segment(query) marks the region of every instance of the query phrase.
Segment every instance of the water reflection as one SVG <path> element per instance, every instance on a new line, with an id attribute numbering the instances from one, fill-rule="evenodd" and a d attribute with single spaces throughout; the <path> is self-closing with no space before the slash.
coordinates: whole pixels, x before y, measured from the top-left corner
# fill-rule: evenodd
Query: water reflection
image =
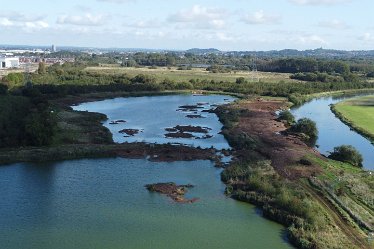
<path id="1" fill-rule="evenodd" d="M 348 99 L 359 96 L 365 96 L 369 94 L 359 94 L 339 96 L 334 96 L 315 99 L 301 106 L 293 108 L 291 111 L 297 119 L 305 117 L 309 118 L 316 122 L 319 133 L 318 138 L 316 143 L 319 151 L 327 156 L 334 149 L 332 148 L 342 145 L 351 145 L 358 149 L 364 158 L 363 164 L 365 168 L 373 170 L 374 168 L 374 147 L 369 140 L 352 130 L 338 119 L 335 116 L 330 109 L 330 105 Z"/>

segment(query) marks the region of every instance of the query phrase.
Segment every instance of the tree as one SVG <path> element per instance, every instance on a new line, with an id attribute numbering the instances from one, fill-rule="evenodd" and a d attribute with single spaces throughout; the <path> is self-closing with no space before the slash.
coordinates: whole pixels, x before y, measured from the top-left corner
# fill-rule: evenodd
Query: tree
<path id="1" fill-rule="evenodd" d="M 334 160 L 335 160 L 352 164 L 354 166 L 358 167 L 362 167 L 363 158 L 359 151 L 356 150 L 353 146 L 349 145 L 343 145 L 341 146 L 335 147 L 333 152 L 328 157 Z"/>
<path id="2" fill-rule="evenodd" d="M 240 77 L 236 79 L 236 83 L 238 84 L 242 84 L 246 83 L 246 81 L 244 77 Z"/>
<path id="3" fill-rule="evenodd" d="M 39 62 L 38 73 L 39 74 L 45 74 L 46 73 L 46 69 L 45 64 L 44 62 Z"/>
<path id="4" fill-rule="evenodd" d="M 291 126 L 290 131 L 300 133 L 302 133 L 306 135 L 310 138 L 310 140 L 314 139 L 318 137 L 318 132 L 317 127 L 315 122 L 310 119 L 306 118 L 301 118 L 303 119 L 299 119 L 295 124 Z"/>
<path id="5" fill-rule="evenodd" d="M 0 83 L 0 95 L 6 95 L 8 91 L 8 86 Z"/>

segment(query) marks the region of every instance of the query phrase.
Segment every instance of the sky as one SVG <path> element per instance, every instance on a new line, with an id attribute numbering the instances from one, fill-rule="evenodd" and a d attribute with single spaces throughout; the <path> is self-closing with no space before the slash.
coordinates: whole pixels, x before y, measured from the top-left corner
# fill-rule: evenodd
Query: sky
<path id="1" fill-rule="evenodd" d="M 217 48 L 223 50 L 266 50 L 297 49 L 302 50 L 320 48 L 351 50 L 374 50 L 374 0 L 206 0 L 87 0 L 32 0 L 0 0 L 0 44 L 23 45 L 41 45 L 101 47 L 165 49 L 180 50 L 192 48 Z"/>

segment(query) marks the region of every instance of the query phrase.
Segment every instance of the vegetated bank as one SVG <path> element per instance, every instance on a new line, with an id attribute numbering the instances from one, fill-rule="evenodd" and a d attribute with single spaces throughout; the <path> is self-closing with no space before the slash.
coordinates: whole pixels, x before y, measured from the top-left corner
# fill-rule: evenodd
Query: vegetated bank
<path id="1" fill-rule="evenodd" d="M 0 137 L 0 164 L 8 164 L 18 162 L 33 162 L 63 160 L 97 157 L 107 157 L 146 158 L 156 161 L 175 161 L 210 160 L 220 164 L 216 149 L 202 149 L 179 145 L 152 145 L 145 143 L 134 143 L 114 144 L 112 135 L 108 129 L 101 124 L 107 119 L 105 114 L 74 111 L 70 106 L 78 103 L 122 96 L 152 95 L 156 92 L 128 93 L 97 93 L 53 98 L 54 95 L 41 94 L 37 89 L 30 86 L 23 89 L 19 94 L 7 93 L 0 96 L 0 122 L 1 126 Z M 171 94 L 169 91 L 161 94 Z"/>
<path id="2" fill-rule="evenodd" d="M 222 179 L 227 185 L 226 193 L 233 198 L 243 201 L 252 203 L 262 208 L 264 216 L 286 225 L 290 241 L 299 248 L 371 248 L 366 239 L 368 234 L 373 231 L 374 223 L 373 189 L 374 185 L 373 176 L 359 168 L 325 158 L 312 148 L 307 146 L 304 140 L 309 138 L 288 128 L 286 121 L 279 120 L 274 111 L 288 107 L 287 100 L 256 98 L 258 99 L 243 100 L 231 105 L 219 107 L 217 113 L 225 127 L 223 131 L 229 142 L 236 150 L 236 160 L 222 172 Z"/>
<path id="3" fill-rule="evenodd" d="M 287 99 L 295 103 L 306 100 L 305 94 L 319 94 L 326 91 L 373 88 L 373 83 L 359 81 L 351 82 L 255 83 L 240 79 L 235 82 L 224 82 L 192 80 L 182 84 L 166 80 L 160 83 L 148 76 L 140 75 L 130 78 L 125 75 L 105 75 L 88 73 L 72 65 L 67 64 L 60 66 L 56 65 L 47 69 L 48 71 L 32 75 L 34 83 L 21 87 L 4 78 L 11 90 L 3 87 L 1 98 L 8 99 L 2 103 L 2 126 L 5 132 L 1 134 L 2 141 L 17 141 L 13 144 L 2 143 L 1 159 L 4 164 L 19 161 L 36 161 L 52 159 L 67 159 L 98 156 L 113 156 L 144 157 L 149 156 L 155 160 L 186 160 L 205 159 L 214 160 L 215 150 L 203 150 L 165 145 L 154 146 L 143 144 L 132 144 L 114 145 L 108 130 L 100 124 L 106 117 L 99 114 L 73 112 L 67 105 L 85 100 L 125 95 L 146 91 L 157 94 L 166 90 L 217 91 L 287 97 L 284 99 L 273 99 L 261 98 L 242 101 L 236 104 L 219 108 L 217 113 L 225 126 L 224 133 L 230 143 L 236 150 L 236 160 L 222 172 L 222 179 L 227 185 L 227 194 L 237 199 L 250 202 L 262 207 L 265 216 L 286 225 L 291 242 L 301 248 L 370 248 L 365 239 L 367 233 L 373 230 L 373 177 L 360 169 L 324 158 L 316 151 L 308 147 L 305 141 L 308 137 L 291 130 L 287 131 L 284 123 L 277 120 L 274 111 L 287 107 Z M 183 148 L 183 158 L 168 158 L 175 150 Z M 11 115 L 17 106 L 20 115 Z M 14 136 L 19 140 L 11 140 Z"/>
<path id="4" fill-rule="evenodd" d="M 337 104 L 331 106 L 331 109 L 340 120 L 352 128 L 359 133 L 371 140 L 372 143 L 374 143 L 374 96 L 367 96 L 363 97 L 355 98 L 354 99 L 341 102 Z"/>

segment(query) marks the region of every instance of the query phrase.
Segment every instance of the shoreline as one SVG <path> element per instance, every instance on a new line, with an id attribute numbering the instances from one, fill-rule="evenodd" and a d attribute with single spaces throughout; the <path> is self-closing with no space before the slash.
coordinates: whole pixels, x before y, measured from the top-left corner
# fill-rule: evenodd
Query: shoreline
<path id="1" fill-rule="evenodd" d="M 339 111 L 337 110 L 336 105 L 338 104 L 335 104 L 330 106 L 331 111 L 333 112 L 336 118 L 338 118 L 341 122 L 345 124 L 350 128 L 367 139 L 374 145 L 374 134 L 373 134 L 369 132 L 357 125 L 349 119 L 343 114 Z M 341 101 L 340 103 L 342 103 Z"/>
<path id="2" fill-rule="evenodd" d="M 330 175 L 330 169 L 323 169 L 322 165 L 329 162 L 316 151 L 311 149 L 297 137 L 277 135 L 286 128 L 283 123 L 275 120 L 275 110 L 290 107 L 286 99 L 249 96 L 250 98 L 219 107 L 215 113 L 224 125 L 223 133 L 230 144 L 234 149 L 235 160 L 229 166 L 224 168 L 221 179 L 226 185 L 226 193 L 234 199 L 252 203 L 263 209 L 263 216 L 286 226 L 288 237 L 291 243 L 301 248 L 309 248 L 301 244 L 307 235 L 301 233 L 298 227 L 294 228 L 291 226 L 300 220 L 293 210 L 289 211 L 279 206 L 270 193 L 266 193 L 262 187 L 278 189 L 272 184 L 279 184 L 285 187 L 284 191 L 291 191 L 292 194 L 318 196 L 321 190 L 323 197 L 317 200 L 313 197 L 313 201 L 326 206 L 323 210 L 333 215 L 344 231 L 344 243 L 350 246 L 349 232 L 354 234 L 362 248 L 370 248 L 364 245 L 362 232 L 356 229 L 344 227 L 346 222 L 340 218 L 347 213 L 335 207 L 336 203 L 329 197 L 325 186 L 319 180 L 315 185 L 310 184 L 310 179 L 321 176 L 325 170 Z M 83 143 L 74 143 L 40 148 L 36 147 L 6 150 L 0 150 L 0 164 L 9 164 L 19 162 L 32 162 L 55 161 L 90 158 L 120 157 L 129 158 L 145 158 L 152 161 L 182 161 L 209 160 L 220 166 L 216 149 L 204 149 L 181 145 L 136 143 L 114 144 L 112 139 L 101 144 Z M 50 101 L 66 113 L 83 114 L 72 110 L 68 102 L 81 103 L 87 101 L 119 97 L 123 92 L 114 95 L 98 93 L 65 98 Z M 263 177 L 260 184 L 260 189 L 249 185 L 238 176 L 234 178 L 226 177 L 227 173 L 233 167 L 243 163 L 243 165 L 249 164 L 253 171 Z M 102 126 L 103 116 L 93 113 L 83 112 L 94 119 L 89 121 L 98 127 Z M 311 162 L 313 166 L 307 167 L 299 163 L 302 158 Z M 284 159 L 296 150 L 299 154 L 290 161 Z M 160 94 L 150 93 L 154 95 L 177 94 L 175 91 Z M 88 141 L 98 134 L 88 133 Z M 246 101 L 253 103 L 243 107 L 241 103 Z M 106 136 L 111 132 L 107 130 L 99 136 Z M 143 96 L 147 93 L 137 93 L 136 96 Z M 250 126 L 240 126 L 240 124 L 250 124 Z M 287 144 L 286 150 L 282 149 L 285 143 Z M 178 94 L 192 93 L 183 91 Z M 297 189 L 298 193 L 293 193 L 293 189 Z M 335 235 L 343 236 L 340 232 Z M 265 183 L 270 185 L 261 185 Z M 77 118 L 85 118 L 81 116 Z M 351 218 L 347 219 L 351 222 Z"/>
<path id="3" fill-rule="evenodd" d="M 291 243 L 299 248 L 323 248 L 328 245 L 332 248 L 371 248 L 365 238 L 367 232 L 373 231 L 371 216 L 364 216 L 364 212 L 373 212 L 372 207 L 367 204 L 362 204 L 363 193 L 344 196 L 344 200 L 348 198 L 351 201 L 349 205 L 341 199 L 337 190 L 331 191 L 330 186 L 339 175 L 343 174 L 346 179 L 343 186 L 355 193 L 350 181 L 362 181 L 361 185 L 367 188 L 372 180 L 364 170 L 327 159 L 314 149 L 309 147 L 297 136 L 282 134 L 286 128 L 283 123 L 276 120 L 275 111 L 287 107 L 287 101 L 265 100 L 244 100 L 230 106 L 222 107 L 218 114 L 221 121 L 225 126 L 223 133 L 236 152 L 238 160 L 225 169 L 222 174 L 222 181 L 227 185 L 226 194 L 235 199 L 253 204 L 263 210 L 263 216 L 286 226 L 288 237 Z M 325 223 L 314 228 L 316 221 Z M 237 116 L 233 117 L 226 114 L 237 112 Z M 301 228 L 299 222 L 306 223 Z M 325 230 L 321 236 L 319 230 Z M 363 209 L 369 211 L 356 211 Z M 319 217 L 325 217 L 321 221 Z"/>

